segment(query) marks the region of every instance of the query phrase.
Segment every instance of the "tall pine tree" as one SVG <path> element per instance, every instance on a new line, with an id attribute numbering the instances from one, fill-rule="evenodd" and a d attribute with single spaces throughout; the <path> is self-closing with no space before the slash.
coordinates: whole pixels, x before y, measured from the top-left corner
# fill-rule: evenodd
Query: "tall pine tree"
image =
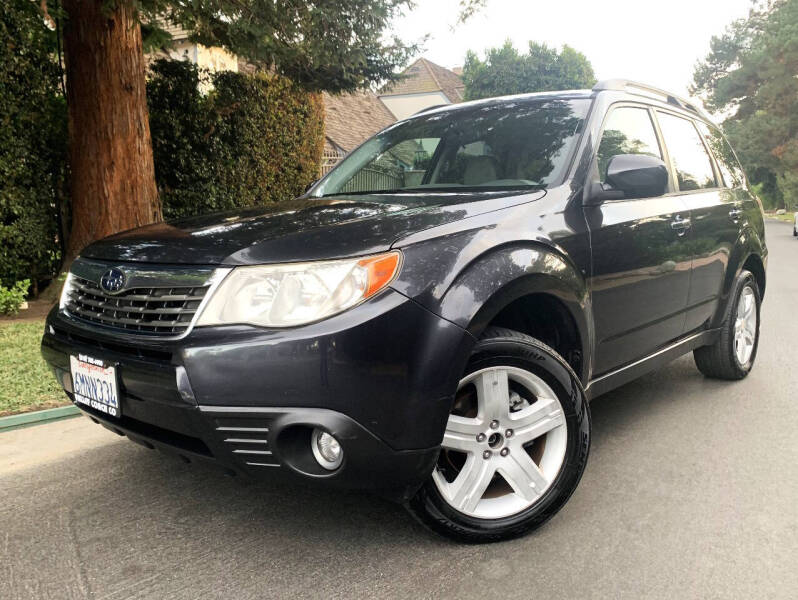
<path id="1" fill-rule="evenodd" d="M 696 66 L 692 92 L 702 95 L 709 108 L 728 115 L 724 123 L 725 131 L 737 151 L 750 179 L 763 186 L 760 191 L 767 193 L 771 204 L 784 203 L 789 209 L 798 206 L 798 0 L 777 0 L 752 11 L 748 18 L 734 22 L 723 34 L 712 39 L 710 55 Z"/>

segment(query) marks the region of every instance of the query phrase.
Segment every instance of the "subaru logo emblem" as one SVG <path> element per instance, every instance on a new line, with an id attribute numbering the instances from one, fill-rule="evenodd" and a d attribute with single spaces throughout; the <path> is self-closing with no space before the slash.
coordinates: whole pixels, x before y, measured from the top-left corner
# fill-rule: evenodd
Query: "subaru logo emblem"
<path id="1" fill-rule="evenodd" d="M 103 274 L 100 280 L 100 286 L 105 292 L 114 293 L 121 291 L 125 285 L 126 279 L 124 272 L 117 268 L 112 268 Z"/>

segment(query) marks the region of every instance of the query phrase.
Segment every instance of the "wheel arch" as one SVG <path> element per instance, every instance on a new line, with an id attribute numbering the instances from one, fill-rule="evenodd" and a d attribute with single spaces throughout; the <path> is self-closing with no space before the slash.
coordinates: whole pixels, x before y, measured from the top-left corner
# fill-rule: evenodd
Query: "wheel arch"
<path id="1" fill-rule="evenodd" d="M 522 307 L 546 309 L 547 321 L 557 323 L 565 329 L 561 337 L 562 345 L 549 335 L 540 340 L 558 350 L 566 348 L 566 358 L 584 383 L 588 378 L 592 352 L 593 326 L 588 289 L 584 276 L 566 256 L 554 248 L 536 244 L 513 244 L 495 248 L 479 257 L 464 268 L 441 299 L 440 307 L 442 316 L 464 327 L 474 338 L 478 338 L 487 327 L 498 325 L 514 329 L 533 336 L 542 334 L 535 328 L 543 322 L 538 314 L 524 318 Z"/>
<path id="2" fill-rule="evenodd" d="M 718 308 L 712 322 L 713 327 L 720 326 L 735 280 L 744 269 L 751 271 L 758 285 L 761 299 L 763 298 L 766 286 L 766 250 L 760 237 L 753 228 L 747 227 L 740 234 L 730 254 L 729 262 L 724 279 L 721 294 L 722 301 L 718 303 Z"/>
<path id="3" fill-rule="evenodd" d="M 757 254 L 752 253 L 747 256 L 740 270 L 745 269 L 751 271 L 755 277 L 761 298 L 764 298 L 766 283 L 766 273 L 764 263 L 761 257 Z"/>

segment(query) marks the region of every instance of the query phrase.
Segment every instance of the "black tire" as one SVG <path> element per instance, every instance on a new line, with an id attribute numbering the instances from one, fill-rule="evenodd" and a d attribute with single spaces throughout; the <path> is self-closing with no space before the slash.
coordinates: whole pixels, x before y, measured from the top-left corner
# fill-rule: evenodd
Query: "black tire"
<path id="1" fill-rule="evenodd" d="M 530 371 L 545 381 L 557 396 L 563 409 L 567 430 L 565 458 L 558 474 L 544 494 L 528 508 L 508 517 L 493 519 L 481 519 L 457 511 L 444 500 L 431 476 L 407 505 L 408 510 L 423 524 L 437 533 L 460 542 L 483 543 L 502 541 L 523 535 L 541 526 L 560 510 L 577 487 L 588 460 L 591 432 L 589 407 L 578 377 L 562 357 L 549 347 L 534 338 L 512 330 L 501 328 L 489 328 L 481 337 L 473 352 L 464 375 L 492 366 L 505 365 L 517 367 Z"/>
<path id="2" fill-rule="evenodd" d="M 759 340 L 761 296 L 755 278 L 751 272 L 743 270 L 736 278 L 729 297 L 718 339 L 713 345 L 699 348 L 694 351 L 694 359 L 699 371 L 707 377 L 728 380 L 740 380 L 747 376 L 753 366 L 757 353 Z M 750 358 L 745 364 L 740 364 L 735 352 L 734 342 L 735 338 L 735 323 L 739 298 L 747 286 L 753 291 L 756 307 L 756 323 L 754 345 Z"/>
<path id="3" fill-rule="evenodd" d="M 798 237 L 798 229 L 794 226 L 793 232 L 793 236 L 796 237 Z"/>

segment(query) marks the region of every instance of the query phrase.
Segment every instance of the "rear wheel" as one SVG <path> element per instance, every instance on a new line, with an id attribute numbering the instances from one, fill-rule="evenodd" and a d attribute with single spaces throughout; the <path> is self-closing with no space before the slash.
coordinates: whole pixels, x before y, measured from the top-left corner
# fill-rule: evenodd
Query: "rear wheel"
<path id="1" fill-rule="evenodd" d="M 562 507 L 576 487 L 586 464 L 590 440 L 589 410 L 576 375 L 556 352 L 533 338 L 511 330 L 491 327 L 478 343 L 459 386 L 443 438 L 441 452 L 435 469 L 430 478 L 408 505 L 412 513 L 434 531 L 460 541 L 491 542 L 521 535 L 541 525 Z"/>
<path id="2" fill-rule="evenodd" d="M 714 345 L 695 349 L 694 354 L 695 362 L 699 370 L 708 377 L 731 380 L 743 379 L 752 369 L 755 360 L 759 339 L 760 293 L 753 274 L 744 270 L 737 277 L 730 296 L 720 334 Z"/>

